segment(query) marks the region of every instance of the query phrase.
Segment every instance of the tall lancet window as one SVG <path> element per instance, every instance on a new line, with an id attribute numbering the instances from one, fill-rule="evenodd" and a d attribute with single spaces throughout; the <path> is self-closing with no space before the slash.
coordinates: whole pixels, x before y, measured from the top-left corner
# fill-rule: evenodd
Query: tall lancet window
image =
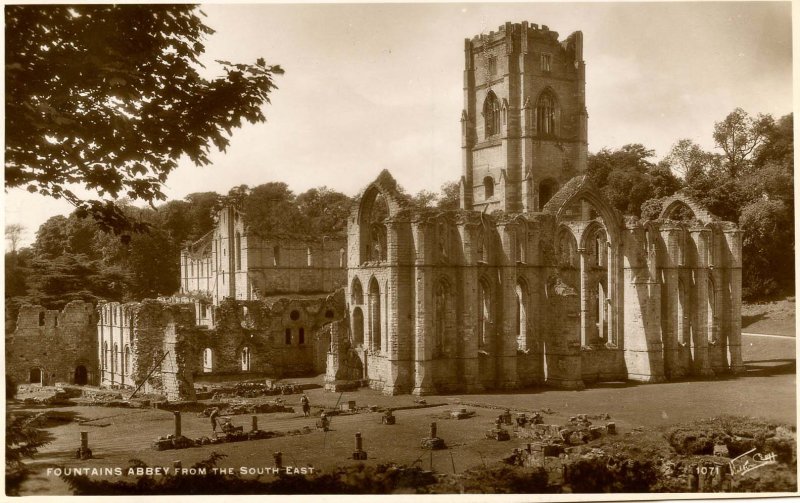
<path id="1" fill-rule="evenodd" d="M 555 134 L 555 115 L 556 111 L 555 106 L 555 102 L 552 96 L 549 92 L 546 92 L 541 95 L 537 104 L 537 130 L 540 135 L 549 136 Z"/>
<path id="2" fill-rule="evenodd" d="M 494 92 L 490 91 L 487 96 L 483 108 L 483 112 L 485 123 L 485 137 L 487 138 L 500 133 L 500 121 L 501 117 L 500 104 L 498 99 Z"/>

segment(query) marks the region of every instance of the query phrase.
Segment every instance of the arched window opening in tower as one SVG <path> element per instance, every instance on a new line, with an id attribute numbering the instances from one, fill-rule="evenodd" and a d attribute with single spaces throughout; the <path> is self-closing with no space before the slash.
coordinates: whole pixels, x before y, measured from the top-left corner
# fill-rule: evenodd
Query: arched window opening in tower
<path id="1" fill-rule="evenodd" d="M 540 135 L 547 136 L 555 135 L 555 113 L 556 115 L 555 101 L 550 93 L 546 92 L 540 96 L 537 106 L 537 130 Z"/>
<path id="2" fill-rule="evenodd" d="M 544 207 L 558 190 L 558 183 L 551 178 L 543 180 L 539 183 L 539 211 L 543 211 Z"/>
<path id="3" fill-rule="evenodd" d="M 500 133 L 500 122 L 501 118 L 500 109 L 500 103 L 494 92 L 490 91 L 485 99 L 483 109 L 485 132 L 485 137 L 488 138 Z"/>
<path id="4" fill-rule="evenodd" d="M 490 176 L 486 176 L 483 181 L 484 187 L 484 199 L 488 200 L 494 196 L 494 179 Z"/>

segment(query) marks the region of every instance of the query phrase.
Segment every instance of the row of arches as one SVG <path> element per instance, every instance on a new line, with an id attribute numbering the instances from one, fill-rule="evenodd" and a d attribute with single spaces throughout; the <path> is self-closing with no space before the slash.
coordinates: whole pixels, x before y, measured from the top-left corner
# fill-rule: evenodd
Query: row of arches
<path id="1" fill-rule="evenodd" d="M 388 347 L 387 337 L 388 333 L 388 316 L 384 315 L 382 311 L 386 307 L 388 298 L 388 282 L 385 282 L 382 293 L 377 278 L 373 277 L 369 281 L 367 301 L 365 306 L 363 291 L 360 280 L 355 277 L 351 286 L 351 302 L 353 306 L 352 321 L 353 345 L 358 346 L 366 346 L 375 351 L 386 351 Z M 367 323 L 365 326 L 365 317 L 364 310 L 367 310 Z"/>
<path id="2" fill-rule="evenodd" d="M 377 280 L 373 276 L 369 283 L 369 292 L 366 306 L 360 280 L 355 277 L 351 287 L 352 318 L 351 316 L 352 342 L 355 347 L 367 347 L 374 351 L 383 351 L 387 350 L 386 327 L 382 322 L 384 316 L 381 309 L 381 291 Z M 459 307 L 455 294 L 455 290 L 449 279 L 442 277 L 434 283 L 433 310 L 433 335 L 431 339 L 433 357 L 456 356 L 461 350 L 458 339 Z M 490 352 L 494 350 L 496 317 L 495 289 L 488 278 L 484 277 L 479 281 L 478 304 L 478 350 Z M 514 307 L 516 315 L 515 331 L 519 350 L 525 351 L 529 348 L 532 335 L 532 325 L 530 295 L 527 283 L 523 278 L 519 278 L 515 287 L 516 303 Z"/>
<path id="3" fill-rule="evenodd" d="M 717 295 L 713 279 L 709 278 L 706 281 L 706 320 L 701 320 L 692 315 L 693 311 L 692 306 L 692 296 L 684 281 L 679 279 L 677 285 L 678 290 L 676 311 L 674 320 L 675 324 L 675 333 L 678 344 L 685 346 L 691 345 L 695 342 L 694 335 L 696 328 L 695 324 L 705 321 L 707 332 L 707 341 L 713 344 L 717 342 L 718 338 Z"/>
<path id="4" fill-rule="evenodd" d="M 131 363 L 131 359 L 130 348 L 127 344 L 124 346 L 123 353 L 120 353 L 118 343 L 113 343 L 113 350 L 109 352 L 109 343 L 103 340 L 102 347 L 101 370 L 105 371 L 128 374 L 130 373 Z"/>

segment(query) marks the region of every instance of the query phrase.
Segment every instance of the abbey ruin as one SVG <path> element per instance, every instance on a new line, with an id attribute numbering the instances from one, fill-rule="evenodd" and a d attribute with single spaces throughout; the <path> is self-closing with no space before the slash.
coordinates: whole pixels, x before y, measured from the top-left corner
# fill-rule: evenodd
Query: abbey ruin
<path id="1" fill-rule="evenodd" d="M 465 41 L 464 104 L 461 120 L 463 164 L 460 210 L 446 211 L 413 206 L 386 170 L 357 197 L 348 220 L 346 236 L 314 236 L 304 240 L 252 235 L 237 208 L 225 208 L 217 214 L 215 231 L 182 250 L 181 289 L 174 297 L 127 304 L 103 303 L 94 311 L 70 304 L 61 315 L 34 308 L 22 310 L 5 359 L 19 382 L 68 382 L 132 389 L 141 386 L 174 399 L 193 397 L 195 381 L 325 374 L 328 385 L 348 380 L 393 394 L 427 394 L 550 386 L 578 389 L 597 381 L 654 381 L 741 372 L 741 234 L 735 224 L 721 220 L 680 193 L 665 201 L 658 219 L 646 220 L 620 214 L 585 176 L 588 142 L 582 32 L 575 32 L 563 40 L 547 27 L 522 22 Z M 41 353 L 42 337 L 74 337 L 87 343 L 68 344 L 69 354 Z M 69 328 L 75 309 L 87 310 L 75 329 Z"/>

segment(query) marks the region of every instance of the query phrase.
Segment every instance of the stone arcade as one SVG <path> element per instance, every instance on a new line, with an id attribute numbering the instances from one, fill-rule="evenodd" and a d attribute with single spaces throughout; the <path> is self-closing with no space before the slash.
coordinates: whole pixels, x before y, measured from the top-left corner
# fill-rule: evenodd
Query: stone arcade
<path id="1" fill-rule="evenodd" d="M 497 31 L 466 41 L 462 127 L 463 170 L 460 211 L 439 211 L 413 207 L 398 191 L 394 179 L 385 170 L 360 196 L 348 220 L 348 277 L 346 297 L 350 331 L 333 338 L 327 380 L 363 378 L 386 394 L 467 392 L 544 385 L 580 389 L 590 382 L 628 379 L 649 382 L 743 370 L 741 355 L 741 235 L 735 224 L 720 221 L 692 200 L 679 194 L 665 201 L 658 219 L 649 222 L 619 214 L 585 176 L 587 143 L 581 32 L 574 33 L 562 42 L 545 26 L 507 23 Z"/>
<path id="2" fill-rule="evenodd" d="M 346 237 L 314 236 L 304 240 L 249 235 L 242 213 L 231 207 L 220 210 L 214 230 L 181 252 L 181 291 L 176 297 L 132 303 L 68 304 L 61 314 L 36 307 L 21 308 L 15 329 L 6 335 L 7 374 L 18 382 L 92 384 L 162 393 L 170 399 L 193 398 L 196 381 L 326 374 L 326 384 L 335 390 L 339 381 L 362 381 L 389 394 L 468 392 L 546 385 L 576 389 L 596 381 L 633 380 L 650 382 L 741 371 L 741 235 L 734 223 L 724 222 L 680 193 L 664 201 L 658 219 L 647 221 L 618 213 L 585 176 L 588 144 L 582 33 L 577 31 L 562 41 L 549 28 L 523 22 L 465 41 L 464 108 L 461 119 L 463 164 L 460 210 L 444 211 L 413 207 L 386 170 L 358 196 L 349 216 Z"/>

